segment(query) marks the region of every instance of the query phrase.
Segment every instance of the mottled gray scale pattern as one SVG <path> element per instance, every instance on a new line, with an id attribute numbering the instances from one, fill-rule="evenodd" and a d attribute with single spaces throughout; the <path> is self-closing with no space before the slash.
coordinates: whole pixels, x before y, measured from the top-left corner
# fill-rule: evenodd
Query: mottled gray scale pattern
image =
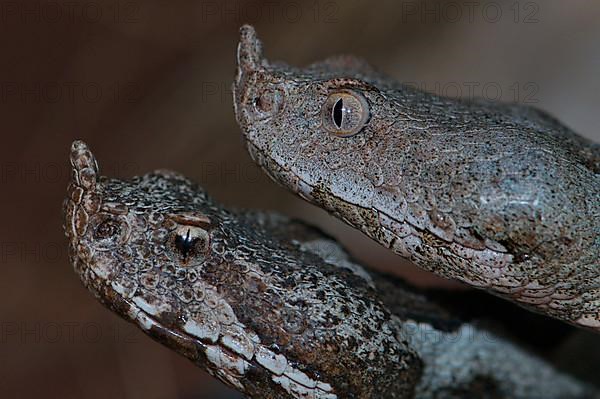
<path id="1" fill-rule="evenodd" d="M 369 284 L 350 270 L 330 264 L 315 254 L 301 249 L 301 240 L 324 239 L 316 231 L 276 215 L 253 212 L 232 212 L 218 206 L 200 189 L 181 176 L 171 172 L 161 171 L 124 181 L 100 177 L 92 155 L 83 143 L 75 142 L 71 152 L 74 176 L 65 205 L 65 229 L 70 242 L 71 261 L 87 287 L 107 306 L 139 324 L 148 334 L 168 344 L 220 379 L 252 397 L 274 398 L 411 397 L 421 372 L 420 359 L 403 341 L 398 340 L 396 324 Z M 193 237 L 189 245 L 181 242 L 187 237 Z M 86 205 L 93 198 L 94 207 Z"/>
<path id="2" fill-rule="evenodd" d="M 85 286 L 107 307 L 138 326 L 148 335 L 176 351 L 249 398 L 339 399 L 344 398 L 447 398 L 459 396 L 517 398 L 592 398 L 596 394 L 590 387 L 562 373 L 508 341 L 482 332 L 474 326 L 463 322 L 404 283 L 371 272 L 354 262 L 340 245 L 311 226 L 270 213 L 227 210 L 210 199 L 202 189 L 175 172 L 159 171 L 125 181 L 100 177 L 95 158 L 83 142 L 74 142 L 71 151 L 73 176 L 65 203 L 65 230 L 69 243 L 70 260 Z"/>
<path id="3" fill-rule="evenodd" d="M 376 72 L 364 62 L 350 57 L 335 57 L 302 69 L 267 61 L 262 55 L 262 46 L 252 27 L 244 26 L 238 50 L 238 68 L 233 88 L 235 113 L 253 159 L 275 180 L 310 202 L 319 206 L 425 269 L 496 293 L 531 309 L 600 332 L 600 145 L 589 142 L 541 111 L 514 104 L 498 104 L 482 100 L 466 101 L 441 97 L 404 86 Z M 341 137 L 328 131 L 323 119 L 331 116 L 323 112 L 328 95 L 350 90 L 365 99 L 369 107 L 369 120 L 356 135 Z M 279 93 L 268 109 L 256 109 L 263 97 L 273 98 L 272 93 Z"/>

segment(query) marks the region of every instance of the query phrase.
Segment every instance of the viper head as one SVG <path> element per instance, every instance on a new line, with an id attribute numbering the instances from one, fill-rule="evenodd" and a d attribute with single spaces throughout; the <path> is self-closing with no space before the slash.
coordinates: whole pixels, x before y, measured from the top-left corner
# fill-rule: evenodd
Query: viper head
<path id="1" fill-rule="evenodd" d="M 159 171 L 125 181 L 100 177 L 95 158 L 83 142 L 75 142 L 70 150 L 73 175 L 65 205 L 65 229 L 69 242 L 71 262 L 85 285 L 105 305 L 138 325 L 149 335 L 174 349 L 226 383 L 250 396 L 270 398 L 312 398 L 333 399 L 346 392 L 377 396 L 389 389 L 399 392 L 409 391 L 420 372 L 419 360 L 396 335 L 395 323 L 367 281 L 348 268 L 337 266 L 300 246 L 301 229 L 288 227 L 289 220 L 264 213 L 232 212 L 217 205 L 197 186 L 174 172 Z M 397 373 L 403 373 L 404 379 L 396 378 Z M 364 373 L 369 367 L 377 371 Z"/>
<path id="2" fill-rule="evenodd" d="M 105 305 L 127 319 L 137 324 L 149 335 L 166 344 L 230 384 L 237 381 L 233 376 L 242 372 L 247 365 L 238 353 L 224 353 L 225 347 L 220 340 L 224 336 L 228 337 L 230 345 L 244 351 L 253 346 L 249 335 L 235 325 L 237 319 L 232 308 L 219 290 L 223 283 L 222 265 L 226 238 L 215 226 L 219 224 L 221 215 L 216 212 L 211 201 L 202 190 L 180 175 L 167 171 L 158 171 L 126 181 L 101 177 L 95 158 L 85 143 L 76 140 L 71 147 L 72 178 L 65 203 L 65 232 L 69 242 L 70 260 L 85 286 Z"/>

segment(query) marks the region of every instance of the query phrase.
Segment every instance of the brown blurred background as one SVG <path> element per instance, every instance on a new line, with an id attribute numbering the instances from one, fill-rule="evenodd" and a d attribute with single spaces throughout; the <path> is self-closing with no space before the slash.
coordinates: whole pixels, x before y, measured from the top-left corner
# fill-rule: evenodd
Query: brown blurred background
<path id="1" fill-rule="evenodd" d="M 417 270 L 317 209 L 307 205 L 271 182 L 254 166 L 242 146 L 240 133 L 234 121 L 229 88 L 233 76 L 238 27 L 243 23 L 253 23 L 264 42 L 267 56 L 301 66 L 335 53 L 353 53 L 400 80 L 442 94 L 467 97 L 472 95 L 529 103 L 547 109 L 584 136 L 600 141 L 598 118 L 600 99 L 600 7 L 599 1 L 445 1 L 394 0 L 377 2 L 340 0 L 282 1 L 257 1 L 210 0 L 184 1 L 98 0 L 74 2 L 0 1 L 0 120 L 3 124 L 0 151 L 1 223 L 0 264 L 0 398 L 241 398 L 188 362 L 145 337 L 141 332 L 104 309 L 85 291 L 68 263 L 61 225 L 61 204 L 69 174 L 67 158 L 69 144 L 76 138 L 85 140 L 97 155 L 103 174 L 125 178 L 157 168 L 174 168 L 202 184 L 217 199 L 228 205 L 278 210 L 316 223 L 348 245 L 356 256 L 371 266 L 396 272 L 421 285 L 457 286 Z M 597 349 L 599 340 L 590 341 Z"/>

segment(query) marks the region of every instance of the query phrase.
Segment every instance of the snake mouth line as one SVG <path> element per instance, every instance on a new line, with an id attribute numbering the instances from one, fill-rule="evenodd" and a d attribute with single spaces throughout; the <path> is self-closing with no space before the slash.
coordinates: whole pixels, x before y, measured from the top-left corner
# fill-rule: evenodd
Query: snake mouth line
<path id="1" fill-rule="evenodd" d="M 491 291 L 500 296 L 507 297 L 530 310 L 543 314 L 545 309 L 551 308 L 562 300 L 575 298 L 577 293 L 565 298 L 560 292 L 561 287 L 540 283 L 537 279 L 520 278 L 510 273 L 510 268 L 520 265 L 519 255 L 503 245 L 495 242 L 487 243 L 483 249 L 472 248 L 456 241 L 446 241 L 432 233 L 427 227 L 419 227 L 406 220 L 399 222 L 383 211 L 350 203 L 334 195 L 336 201 L 324 200 L 318 187 L 313 187 L 292 171 L 283 167 L 273 158 L 246 137 L 246 146 L 252 158 L 266 173 L 272 180 L 296 194 L 308 202 L 320 206 L 336 216 L 347 224 L 360 230 L 376 242 L 380 242 L 378 234 L 392 233 L 394 226 L 403 225 L 406 234 L 395 236 L 385 245 L 399 255 L 415 263 L 425 269 L 463 282 L 473 287 Z M 444 270 L 432 270 L 429 266 L 435 258 L 421 260 L 418 249 L 408 247 L 402 240 L 408 240 L 412 236 L 418 237 L 422 241 L 426 241 L 431 249 L 428 253 L 441 257 L 452 258 L 455 269 L 444 274 Z M 348 220 L 335 206 L 348 207 L 361 207 L 360 213 L 374 212 L 379 221 L 379 228 L 369 230 Z M 587 314 L 582 314 L 570 322 L 576 325 L 598 331 L 597 313 Z M 495 251 L 494 247 L 503 249 Z"/>
<path id="2" fill-rule="evenodd" d="M 314 200 L 312 193 L 314 187 L 288 169 L 281 166 L 270 156 L 260 149 L 244 135 L 248 151 L 252 158 L 270 178 L 273 181 L 279 185 L 284 187 L 299 195 L 305 200 L 309 202 Z M 277 175 L 274 174 L 273 170 L 276 170 Z"/>
<path id="3" fill-rule="evenodd" d="M 507 296 L 533 310 L 547 302 L 551 302 L 551 298 L 541 297 L 536 293 L 537 282 L 527 280 L 516 280 L 509 275 L 504 274 L 509 265 L 515 264 L 515 256 L 509 251 L 496 251 L 488 247 L 481 250 L 469 247 L 455 241 L 449 242 L 437 237 L 426 228 L 422 228 L 411 223 L 407 219 L 400 223 L 383 211 L 349 203 L 336 196 L 336 202 L 343 203 L 344 207 L 351 206 L 359 207 L 365 212 L 375 212 L 380 223 L 379 229 L 375 231 L 362 231 L 374 241 L 379 241 L 377 235 L 384 231 L 392 232 L 391 227 L 386 227 L 391 223 L 406 225 L 406 235 L 402 236 L 398 235 L 393 237 L 389 243 L 389 248 L 393 249 L 398 255 L 418 264 L 423 264 L 407 248 L 398 253 L 396 246 L 404 247 L 401 242 L 407 237 L 413 235 L 427 240 L 432 247 L 437 247 L 436 251 L 444 252 L 438 256 L 452 257 L 459 263 L 463 264 L 466 271 L 449 276 L 477 288 L 494 290 L 498 295 Z M 320 194 L 314 195 L 315 188 L 306 182 L 294 172 L 279 165 L 277 161 L 251 141 L 246 139 L 248 151 L 253 159 L 267 174 L 272 180 L 296 194 L 308 202 L 319 205 L 340 218 L 350 226 L 357 227 L 356 224 L 341 215 L 339 211 L 327 201 L 323 204 L 319 203 Z M 473 259 L 477 259 L 477 264 L 481 263 L 483 267 L 468 266 L 474 263 Z"/>
<path id="4" fill-rule="evenodd" d="M 153 327 L 158 331 L 171 335 L 179 340 L 181 339 L 205 349 L 210 344 L 191 336 L 182 331 L 170 329 L 153 315 L 146 311 L 116 290 L 113 286 L 113 282 L 108 279 L 101 278 L 94 272 L 90 266 L 83 262 L 85 265 L 84 269 L 86 269 L 93 275 L 95 280 L 103 282 L 100 288 L 89 284 L 83 284 L 90 290 L 100 297 L 101 301 L 105 306 L 119 314 L 127 320 L 138 325 L 147 334 L 152 336 L 150 333 Z"/>
<path id="5" fill-rule="evenodd" d="M 242 388 L 241 380 L 245 374 L 239 373 L 228 379 L 229 375 L 233 370 L 229 368 L 225 370 L 210 362 L 208 352 L 217 347 L 226 357 L 240 361 L 246 361 L 228 348 L 218 342 L 205 341 L 197 337 L 193 337 L 177 328 L 168 327 L 155 316 L 144 310 L 130 299 L 126 298 L 116 290 L 110 280 L 104 280 L 101 290 L 94 290 L 101 298 L 101 302 L 110 309 L 116 312 L 130 322 L 137 325 L 146 335 L 170 348 L 194 363 L 203 366 L 208 373 L 218 378 L 226 384 L 230 385 L 237 389 Z M 252 360 L 249 363 L 251 367 L 264 369 L 265 373 L 269 372 Z"/>
<path id="6" fill-rule="evenodd" d="M 312 193 L 316 190 L 315 186 L 308 183 L 289 169 L 283 167 L 273 158 L 269 154 L 262 150 L 255 144 L 246 138 L 246 143 L 248 151 L 253 159 L 270 178 L 279 185 L 288 189 L 310 203 L 315 203 L 318 198 Z M 359 204 L 351 203 L 330 193 L 331 196 L 335 197 L 336 201 L 344 204 L 344 206 L 351 206 L 360 207 L 362 210 L 375 212 L 379 218 L 383 218 L 387 220 L 392 220 L 398 224 L 404 224 L 420 234 L 425 234 L 435 236 L 426 228 L 422 228 L 411 223 L 407 220 L 400 222 L 396 220 L 388 214 L 382 211 L 372 207 L 366 207 Z M 453 255 L 467 262 L 471 260 L 466 254 L 470 251 L 478 251 L 474 248 L 472 248 L 453 241 L 448 243 L 456 247 L 459 254 L 453 251 Z M 512 263 L 512 254 L 487 248 L 490 251 L 499 256 L 507 256 L 506 263 Z M 327 208 L 329 212 L 333 212 L 346 223 L 354 227 L 353 223 L 345 218 L 335 209 L 331 208 Z M 369 237 L 377 241 L 377 239 L 366 232 Z M 411 257 L 400 255 L 410 260 Z M 444 241 L 440 237 L 439 241 Z M 498 269 L 501 267 L 493 267 Z"/>
<path id="7" fill-rule="evenodd" d="M 202 365 L 211 375 L 218 378 L 225 383 L 237 389 L 244 389 L 242 381 L 249 372 L 259 370 L 270 380 L 293 397 L 303 398 L 302 394 L 294 392 L 290 385 L 295 385 L 301 387 L 300 392 L 314 390 L 314 398 L 329 399 L 337 399 L 331 385 L 305 377 L 314 384 L 304 385 L 302 379 L 289 377 L 287 373 L 298 374 L 305 374 L 293 367 L 293 362 L 287 361 L 288 368 L 279 374 L 272 371 L 257 359 L 258 354 L 254 354 L 251 358 L 244 357 L 221 343 L 222 334 L 215 341 L 202 339 L 191 335 L 174 326 L 169 326 L 161 321 L 156 316 L 145 310 L 133 300 L 126 297 L 115 288 L 113 282 L 109 279 L 99 277 L 86 262 L 82 261 L 88 271 L 93 275 L 93 279 L 101 282 L 101 286 L 85 285 L 97 295 L 105 306 L 119 314 L 127 320 L 137 325 L 145 334 L 172 349 L 196 364 Z"/>

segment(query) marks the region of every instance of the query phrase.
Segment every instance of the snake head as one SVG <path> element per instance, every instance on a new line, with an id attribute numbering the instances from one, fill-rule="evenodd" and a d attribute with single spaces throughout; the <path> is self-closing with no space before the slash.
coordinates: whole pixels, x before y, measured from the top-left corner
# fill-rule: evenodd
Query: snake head
<path id="1" fill-rule="evenodd" d="M 301 69 L 264 59 L 261 44 L 252 27 L 243 26 L 238 51 L 238 68 L 233 88 L 235 113 L 250 155 L 272 179 L 313 204 L 319 206 L 399 254 L 427 270 L 506 297 L 528 307 L 581 326 L 600 329 L 600 317 L 597 310 L 599 272 L 595 272 L 600 249 L 598 235 L 600 186 L 594 168 L 594 149 L 567 128 L 540 111 L 519 105 L 447 98 L 417 90 L 379 74 L 362 61 L 351 57 L 334 57 Z"/>
<path id="2" fill-rule="evenodd" d="M 159 275 L 152 276 L 156 264 L 186 267 L 190 269 L 206 261 L 210 253 L 210 238 L 211 220 L 201 212 L 184 205 L 186 194 L 190 195 L 191 183 L 178 174 L 168 171 L 159 171 L 125 182 L 100 176 L 97 161 L 85 143 L 77 141 L 72 144 L 71 153 L 72 176 L 64 206 L 65 214 L 65 232 L 69 242 L 72 262 L 88 287 L 101 294 L 100 285 L 109 286 L 118 291 L 125 299 L 136 293 L 136 285 L 131 284 L 131 273 L 142 273 L 149 288 L 159 282 Z M 190 189 L 182 192 L 180 197 L 165 198 L 165 193 L 181 187 Z"/>
<path id="3" fill-rule="evenodd" d="M 382 85 L 383 78 L 363 60 L 350 56 L 336 56 L 303 68 L 296 68 L 280 62 L 270 62 L 263 57 L 262 45 L 253 28 L 246 25 L 240 29 L 241 36 L 237 54 L 237 71 L 232 90 L 236 117 L 246 140 L 247 147 L 251 155 L 275 181 L 304 196 L 313 197 L 317 186 L 343 190 L 350 195 L 350 191 L 344 182 L 351 180 L 356 183 L 353 193 L 364 202 L 365 197 L 372 195 L 373 184 L 365 177 L 374 169 L 361 155 L 370 140 L 375 140 L 379 134 L 389 126 L 389 116 L 396 113 L 378 87 Z"/>
<path id="4" fill-rule="evenodd" d="M 200 188 L 174 172 L 159 171 L 125 181 L 101 177 L 93 155 L 83 142 L 74 142 L 71 151 L 73 175 L 65 205 L 65 230 L 69 243 L 71 263 L 86 287 L 107 307 L 136 324 L 148 335 L 178 352 L 227 384 L 251 397 L 335 399 L 351 393 L 359 397 L 379 397 L 389 390 L 392 398 L 401 397 L 412 390 L 421 370 L 420 361 L 399 334 L 389 312 L 377 297 L 369 281 L 350 269 L 346 260 L 334 261 L 301 248 L 300 238 L 314 239 L 315 233 L 300 226 L 290 227 L 287 219 L 268 214 L 230 211 L 215 204 Z"/>
<path id="5" fill-rule="evenodd" d="M 211 286 L 199 277 L 199 273 L 215 260 L 214 255 L 223 249 L 222 243 L 212 237 L 214 231 L 211 217 L 203 211 L 210 212 L 211 202 L 200 189 L 196 189 L 187 179 L 173 172 L 163 170 L 125 181 L 100 176 L 97 162 L 86 144 L 75 140 L 71 148 L 72 177 L 64 204 L 64 229 L 69 242 L 70 261 L 86 287 L 106 306 L 126 319 L 135 323 L 147 333 L 197 363 L 206 362 L 207 343 L 214 335 L 217 313 L 224 318 L 231 317 L 231 310 L 224 302 L 217 299 Z M 215 310 L 191 305 L 204 298 L 210 298 Z M 204 339 L 185 333 L 189 329 Z"/>

